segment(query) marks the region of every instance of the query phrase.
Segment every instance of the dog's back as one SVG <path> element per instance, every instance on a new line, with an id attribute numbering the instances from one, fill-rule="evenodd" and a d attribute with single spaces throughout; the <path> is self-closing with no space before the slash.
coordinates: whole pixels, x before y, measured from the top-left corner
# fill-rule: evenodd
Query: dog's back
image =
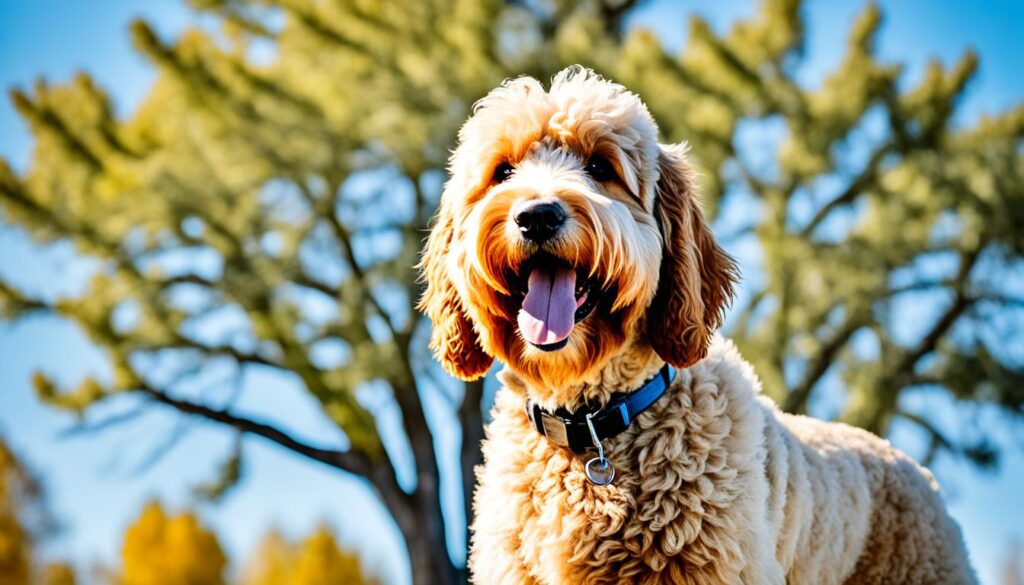
<path id="1" fill-rule="evenodd" d="M 779 426 L 768 425 L 768 475 L 772 484 L 771 509 L 776 516 L 782 509 L 778 553 L 791 583 L 831 583 L 846 574 L 845 584 L 962 584 L 975 582 L 957 525 L 948 517 L 932 474 L 884 440 L 856 427 L 781 413 L 769 406 Z"/>

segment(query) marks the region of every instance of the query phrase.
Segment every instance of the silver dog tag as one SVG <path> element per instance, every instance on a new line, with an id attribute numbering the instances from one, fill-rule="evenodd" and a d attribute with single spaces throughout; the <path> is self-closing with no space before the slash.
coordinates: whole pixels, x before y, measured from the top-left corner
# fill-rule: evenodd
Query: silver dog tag
<path id="1" fill-rule="evenodd" d="M 594 426 L 592 419 L 593 414 L 589 412 L 586 416 L 586 422 L 594 445 L 598 452 L 597 457 L 590 459 L 585 466 L 585 472 L 588 479 L 592 484 L 600 486 L 608 485 L 613 481 L 615 474 L 615 470 L 611 463 L 604 455 L 604 449 Z"/>
<path id="2" fill-rule="evenodd" d="M 610 461 L 602 456 L 598 456 L 589 460 L 585 466 L 585 472 L 588 479 L 592 484 L 599 486 L 603 486 L 611 484 L 615 476 L 615 471 Z"/>

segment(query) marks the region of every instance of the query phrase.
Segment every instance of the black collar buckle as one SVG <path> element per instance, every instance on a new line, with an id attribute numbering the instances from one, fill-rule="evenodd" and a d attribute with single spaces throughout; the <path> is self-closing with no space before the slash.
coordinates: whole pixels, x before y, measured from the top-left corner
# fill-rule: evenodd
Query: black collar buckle
<path id="1" fill-rule="evenodd" d="M 674 379 L 676 371 L 667 364 L 657 374 L 633 392 L 616 394 L 603 408 L 593 411 L 583 408 L 571 413 L 563 407 L 551 413 L 530 400 L 526 401 L 526 412 L 531 422 L 538 432 L 557 445 L 567 447 L 579 455 L 595 448 L 593 436 L 587 422 L 588 414 L 599 442 L 611 438 L 626 430 L 636 416 L 648 408 L 663 395 Z"/>

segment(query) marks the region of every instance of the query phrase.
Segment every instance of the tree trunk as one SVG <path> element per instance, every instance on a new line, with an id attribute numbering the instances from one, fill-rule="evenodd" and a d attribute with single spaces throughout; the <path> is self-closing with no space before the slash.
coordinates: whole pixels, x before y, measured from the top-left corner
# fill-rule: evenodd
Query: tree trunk
<path id="1" fill-rule="evenodd" d="M 415 520 L 399 521 L 409 553 L 414 585 L 449 585 L 468 583 L 468 570 L 455 567 L 451 560 L 447 545 L 444 520 L 441 510 L 438 486 L 429 473 L 419 475 L 417 490 L 411 497 L 415 507 Z M 480 446 L 483 435 L 482 401 L 484 380 L 466 382 L 463 403 L 459 410 L 459 420 L 462 427 L 462 444 L 460 457 L 468 547 L 468 528 L 473 520 L 472 497 L 475 482 L 474 467 L 482 461 Z"/>
<path id="2" fill-rule="evenodd" d="M 482 462 L 481 442 L 484 437 L 482 403 L 484 384 L 484 378 L 464 383 L 464 397 L 458 413 L 462 434 L 462 442 L 460 456 L 465 520 L 465 533 L 467 552 L 470 542 L 470 534 L 469 529 L 472 525 L 474 514 L 472 504 L 475 485 L 475 467 Z"/>
<path id="3" fill-rule="evenodd" d="M 464 577 L 451 561 L 443 533 L 439 537 L 433 534 L 423 526 L 413 526 L 411 530 L 403 530 L 403 534 L 408 550 L 411 566 L 413 585 L 458 585 L 465 582 Z M 434 523 L 428 520 L 424 524 Z"/>

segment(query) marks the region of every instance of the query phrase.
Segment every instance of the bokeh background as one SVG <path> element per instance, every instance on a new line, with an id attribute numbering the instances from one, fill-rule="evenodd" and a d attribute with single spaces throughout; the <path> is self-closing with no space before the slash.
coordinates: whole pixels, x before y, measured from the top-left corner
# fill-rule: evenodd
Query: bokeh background
<path id="1" fill-rule="evenodd" d="M 410 528 L 394 521 L 385 500 L 418 499 L 416 522 L 441 520 L 428 535 L 458 580 L 465 557 L 464 465 L 494 387 L 448 381 L 425 355 L 425 324 L 410 309 L 418 291 L 411 265 L 444 178 L 443 157 L 472 102 L 506 76 L 525 73 L 546 77 L 567 63 L 583 62 L 627 84 L 649 103 L 667 139 L 691 141 L 718 234 L 744 267 L 744 288 L 726 328 L 757 366 L 769 394 L 791 409 L 854 422 L 882 433 L 935 470 L 983 583 L 1022 583 L 1015 541 L 1024 537 L 1024 486 L 1022 276 L 1024 77 L 1020 73 L 1024 4 L 1014 0 L 954 3 L 920 0 L 771 2 L 505 3 L 243 2 L 156 0 L 6 0 L 0 4 L 0 85 L 14 90 L 0 111 L 0 438 L 5 443 L 0 528 L 18 523 L 20 533 L 23 568 L 0 564 L 0 583 L 66 582 L 71 576 L 46 564 L 68 563 L 80 582 L 207 583 L 431 582 L 430 571 L 413 571 L 407 550 Z M 332 464 L 255 435 L 240 420 L 265 422 L 307 446 L 359 456 Z M 374 469 L 371 482 L 337 468 Z M 222 409 L 239 419 L 210 421 Z"/>

